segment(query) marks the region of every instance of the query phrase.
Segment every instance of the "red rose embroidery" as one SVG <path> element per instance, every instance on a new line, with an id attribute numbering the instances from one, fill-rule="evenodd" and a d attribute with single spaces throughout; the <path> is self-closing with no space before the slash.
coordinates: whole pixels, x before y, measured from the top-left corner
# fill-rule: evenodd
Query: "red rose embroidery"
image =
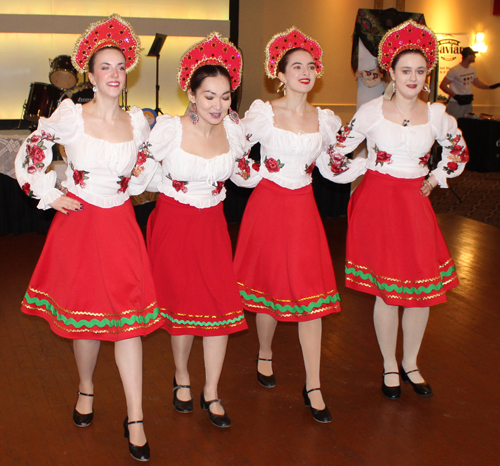
<path id="1" fill-rule="evenodd" d="M 174 189 L 178 192 L 181 191 L 185 193 L 187 192 L 187 188 L 185 187 L 185 183 L 181 181 L 173 180 L 172 179 L 172 184 Z"/>
<path id="2" fill-rule="evenodd" d="M 455 162 L 449 162 L 447 165 L 448 169 L 452 171 L 456 171 L 458 168 L 458 164 Z"/>
<path id="3" fill-rule="evenodd" d="M 265 157 L 264 163 L 268 171 L 268 172 L 273 173 L 279 172 L 282 167 L 283 169 L 284 164 L 280 162 L 280 159 L 276 160 L 273 158 L 269 158 Z"/>
<path id="4" fill-rule="evenodd" d="M 35 144 L 38 143 L 41 139 L 41 137 L 37 135 L 33 135 L 29 140 L 30 145 L 31 144 Z"/>
<path id="5" fill-rule="evenodd" d="M 34 174 L 37 170 L 35 166 L 31 165 L 29 166 L 28 166 L 27 170 L 29 174 Z"/>
<path id="6" fill-rule="evenodd" d="M 329 164 L 331 171 L 336 175 L 343 173 L 349 169 L 348 164 L 348 159 L 339 153 L 335 152 L 335 147 L 332 145 L 330 145 L 327 150 L 327 155 L 328 153 L 330 159 Z"/>
<path id="7" fill-rule="evenodd" d="M 217 182 L 216 186 L 215 184 L 214 183 L 215 189 L 211 192 L 213 196 L 219 195 L 221 191 L 224 186 L 224 182 Z"/>
<path id="8" fill-rule="evenodd" d="M 308 166 L 307 163 L 305 167 L 306 174 L 311 175 L 312 175 L 315 165 L 315 162 Z"/>
<path id="9" fill-rule="evenodd" d="M 73 179 L 75 183 L 75 184 L 84 186 L 82 185 L 86 184 L 83 182 L 84 176 L 83 172 L 78 170 L 74 170 L 73 175 Z"/>
<path id="10" fill-rule="evenodd" d="M 469 152 L 467 146 L 463 151 L 460 156 L 461 158 L 461 162 L 463 163 L 467 163 L 469 160 Z"/>
<path id="11" fill-rule="evenodd" d="M 430 158 L 430 154 L 426 154 L 425 156 L 419 158 L 420 162 L 419 161 L 419 165 L 421 165 L 425 166 L 428 162 Z"/>
<path id="12" fill-rule="evenodd" d="M 392 162 L 392 155 L 384 151 L 380 151 L 376 145 L 375 145 L 373 149 L 376 153 L 376 164 L 374 165 L 380 164 L 382 167 L 384 163 L 391 164 Z"/>
<path id="13" fill-rule="evenodd" d="M 45 158 L 45 154 L 44 152 L 39 146 L 35 145 L 31 145 L 29 150 L 30 152 L 29 156 L 32 161 L 32 163 L 36 165 L 37 164 L 42 162 Z"/>
<path id="14" fill-rule="evenodd" d="M 123 193 L 127 190 L 130 179 L 130 177 L 121 176 L 120 179 L 120 181 L 118 183 L 120 184 L 120 188 L 118 189 L 118 193 Z"/>
<path id="15" fill-rule="evenodd" d="M 244 158 L 240 158 L 238 162 L 238 169 L 242 170 L 246 170 L 248 163 L 246 159 Z"/>
<path id="16" fill-rule="evenodd" d="M 462 152 L 463 148 L 462 146 L 458 145 L 454 145 L 450 152 L 451 155 L 458 155 Z"/>
<path id="17" fill-rule="evenodd" d="M 53 142 L 57 139 L 59 139 L 60 138 L 55 138 L 55 135 L 51 135 L 51 134 L 46 132 L 43 130 L 42 129 L 41 134 L 42 135 L 41 139 L 46 140 L 52 142 Z"/>
<path id="18" fill-rule="evenodd" d="M 29 183 L 25 183 L 22 187 L 23 192 L 27 195 L 30 195 L 30 185 Z"/>
<path id="19" fill-rule="evenodd" d="M 260 164 L 256 162 L 255 161 L 252 165 L 252 168 L 257 172 L 259 172 L 260 168 Z"/>
<path id="20" fill-rule="evenodd" d="M 337 142 L 341 143 L 345 142 L 347 138 L 345 136 L 341 135 L 338 135 L 336 136 Z"/>
<path id="21" fill-rule="evenodd" d="M 384 151 L 380 151 L 378 152 L 377 153 L 377 162 L 383 163 L 386 162 L 390 163 L 389 162 L 391 158 L 391 155 Z"/>
<path id="22" fill-rule="evenodd" d="M 147 155 L 143 152 L 142 151 L 138 153 L 138 157 L 137 160 L 136 165 L 143 165 L 147 160 Z"/>
<path id="23" fill-rule="evenodd" d="M 460 134 L 459 136 L 458 134 L 454 139 L 453 141 L 455 144 L 459 142 L 461 138 Z"/>
<path id="24" fill-rule="evenodd" d="M 250 171 L 250 162 L 244 157 L 240 158 L 237 158 L 236 161 L 238 164 L 238 170 L 241 170 L 236 174 L 240 175 L 244 180 L 246 180 L 250 178 L 251 169 Z"/>

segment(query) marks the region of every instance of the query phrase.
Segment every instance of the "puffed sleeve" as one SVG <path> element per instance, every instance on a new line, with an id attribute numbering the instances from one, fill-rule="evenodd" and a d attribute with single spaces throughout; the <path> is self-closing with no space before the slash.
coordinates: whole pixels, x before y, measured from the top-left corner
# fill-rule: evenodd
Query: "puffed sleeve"
<path id="1" fill-rule="evenodd" d="M 147 140 L 150 134 L 150 129 L 149 124 L 141 109 L 137 107 L 133 107 L 130 112 L 132 123 L 134 130 L 134 139 L 139 149 L 136 163 L 133 169 L 129 185 L 129 195 L 138 195 L 145 191 L 147 187 L 151 182 L 159 165 L 150 152 Z"/>
<path id="2" fill-rule="evenodd" d="M 258 99 L 253 102 L 249 109 L 245 114 L 243 121 L 246 133 L 245 132 L 246 138 L 250 148 L 257 143 L 263 141 L 270 132 L 274 124 L 273 117 L 273 112 L 271 104 Z"/>
<path id="3" fill-rule="evenodd" d="M 320 113 L 320 129 L 323 139 L 323 148 L 321 153 L 316 162 L 316 164 L 322 176 L 336 183 L 344 184 L 352 182 L 359 176 L 366 172 L 366 159 L 362 157 L 358 157 L 352 160 L 347 157 L 365 138 L 366 136 L 363 130 L 363 118 L 359 121 L 358 112 L 353 118 L 349 124 L 341 129 L 340 133 L 337 132 L 341 126 L 341 119 L 328 110 L 322 110 Z"/>
<path id="4" fill-rule="evenodd" d="M 246 129 L 243 122 L 239 121 L 238 123 L 228 120 L 226 127 L 226 131 L 231 149 L 236 155 L 233 172 L 230 178 L 237 186 L 249 188 L 253 188 L 259 183 L 262 178 L 259 173 L 260 165 L 248 157 L 250 150 L 250 144 L 246 138 Z"/>
<path id="5" fill-rule="evenodd" d="M 70 99 L 65 99 L 50 118 L 40 118 L 37 129 L 23 143 L 16 157 L 15 164 L 16 177 L 23 191 L 29 196 L 41 200 L 38 204 L 39 209 L 45 210 L 51 208 L 50 204 L 64 194 L 55 187 L 57 176 L 55 171 L 45 172 L 53 159 L 52 146 L 56 143 L 64 145 L 75 137 L 79 125 L 83 125 L 81 114 L 81 106 L 77 107 Z"/>
<path id="6" fill-rule="evenodd" d="M 177 139 L 181 137 L 182 132 L 177 125 L 181 125 L 181 121 L 167 114 L 158 117 L 154 126 L 150 133 L 148 141 L 144 144 L 144 148 L 147 152 L 147 157 L 150 157 L 157 162 L 157 167 L 146 189 L 147 191 L 158 192 L 158 188 L 163 182 L 162 166 L 158 163 L 163 161 L 174 149 L 176 145 L 181 145 Z"/>
<path id="7" fill-rule="evenodd" d="M 434 176 L 441 188 L 447 188 L 447 178 L 453 178 L 458 176 L 462 173 L 469 158 L 469 154 L 460 129 L 458 129 L 457 122 L 455 118 L 445 112 L 445 106 L 438 103 L 430 105 L 431 113 L 431 123 L 437 142 L 443 147 L 442 158 L 438 164 L 436 169 L 431 172 Z"/>

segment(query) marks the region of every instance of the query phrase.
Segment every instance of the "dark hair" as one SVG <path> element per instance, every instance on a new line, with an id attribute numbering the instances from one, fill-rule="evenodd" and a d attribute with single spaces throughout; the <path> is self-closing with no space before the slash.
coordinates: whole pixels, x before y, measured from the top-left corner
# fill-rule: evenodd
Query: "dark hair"
<path id="1" fill-rule="evenodd" d="M 294 52 L 299 50 L 303 50 L 309 53 L 308 51 L 300 47 L 296 47 L 287 51 L 280 60 L 277 68 L 279 73 L 280 72 L 285 73 L 286 67 L 290 58 L 290 55 Z"/>
<path id="2" fill-rule="evenodd" d="M 95 64 L 96 56 L 103 50 L 107 50 L 112 49 L 116 50 L 120 52 L 124 58 L 126 64 L 126 59 L 124 54 L 122 50 L 117 46 L 107 46 L 99 49 L 95 52 L 93 54 L 90 58 L 88 64 L 88 69 L 90 73 L 94 73 Z"/>
<path id="3" fill-rule="evenodd" d="M 401 56 L 412 53 L 415 53 L 420 54 L 425 60 L 427 64 L 428 62 L 427 57 L 423 51 L 419 49 L 407 49 L 405 50 L 404 50 L 398 54 L 396 56 L 393 60 L 391 66 L 391 68 L 395 70 L 395 68 Z"/>
<path id="4" fill-rule="evenodd" d="M 232 87 L 231 78 L 229 73 L 226 68 L 220 65 L 208 64 L 201 66 L 195 70 L 190 80 L 189 88 L 194 95 L 197 90 L 201 85 L 204 79 L 208 77 L 215 77 L 221 75 L 227 78 L 230 88 L 232 92 Z"/>

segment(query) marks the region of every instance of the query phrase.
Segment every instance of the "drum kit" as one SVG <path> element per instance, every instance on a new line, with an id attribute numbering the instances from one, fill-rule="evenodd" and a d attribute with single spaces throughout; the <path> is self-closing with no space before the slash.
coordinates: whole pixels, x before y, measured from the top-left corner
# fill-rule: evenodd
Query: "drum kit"
<path id="1" fill-rule="evenodd" d="M 38 82 L 31 83 L 28 99 L 24 109 L 24 119 L 32 123 L 37 124 L 40 117 L 49 117 L 63 100 L 68 97 L 72 99 L 75 103 L 84 103 L 93 99 L 92 86 L 87 82 L 77 86 L 78 82 L 78 75 L 76 70 L 71 63 L 71 57 L 67 55 L 61 55 L 50 61 L 50 68 L 49 79 L 51 84 Z"/>
<path id="2" fill-rule="evenodd" d="M 82 104 L 91 101 L 94 96 L 91 83 L 86 81 L 86 77 L 84 74 L 84 82 L 78 85 L 78 74 L 71 62 L 71 57 L 67 55 L 61 55 L 50 61 L 50 68 L 49 79 L 51 84 L 38 82 L 31 83 L 30 90 L 27 102 L 25 102 L 23 118 L 36 126 L 40 117 L 49 117 L 64 99 L 68 98 L 72 99 L 75 104 Z M 123 105 L 127 110 L 126 99 L 126 90 L 122 96 Z"/>

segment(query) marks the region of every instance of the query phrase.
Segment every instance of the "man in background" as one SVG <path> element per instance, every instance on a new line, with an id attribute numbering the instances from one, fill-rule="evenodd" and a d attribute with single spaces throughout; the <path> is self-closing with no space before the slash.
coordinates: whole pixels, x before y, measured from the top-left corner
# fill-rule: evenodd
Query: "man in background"
<path id="1" fill-rule="evenodd" d="M 466 115 L 472 112 L 472 103 L 473 99 L 472 88 L 473 85 L 481 89 L 494 89 L 500 86 L 500 82 L 491 86 L 481 81 L 477 76 L 476 69 L 472 65 L 475 61 L 475 57 L 476 53 L 470 47 L 466 47 L 461 51 L 462 59 L 461 63 L 450 69 L 440 85 L 441 90 L 450 96 L 446 107 L 446 111 L 457 119 Z"/>

